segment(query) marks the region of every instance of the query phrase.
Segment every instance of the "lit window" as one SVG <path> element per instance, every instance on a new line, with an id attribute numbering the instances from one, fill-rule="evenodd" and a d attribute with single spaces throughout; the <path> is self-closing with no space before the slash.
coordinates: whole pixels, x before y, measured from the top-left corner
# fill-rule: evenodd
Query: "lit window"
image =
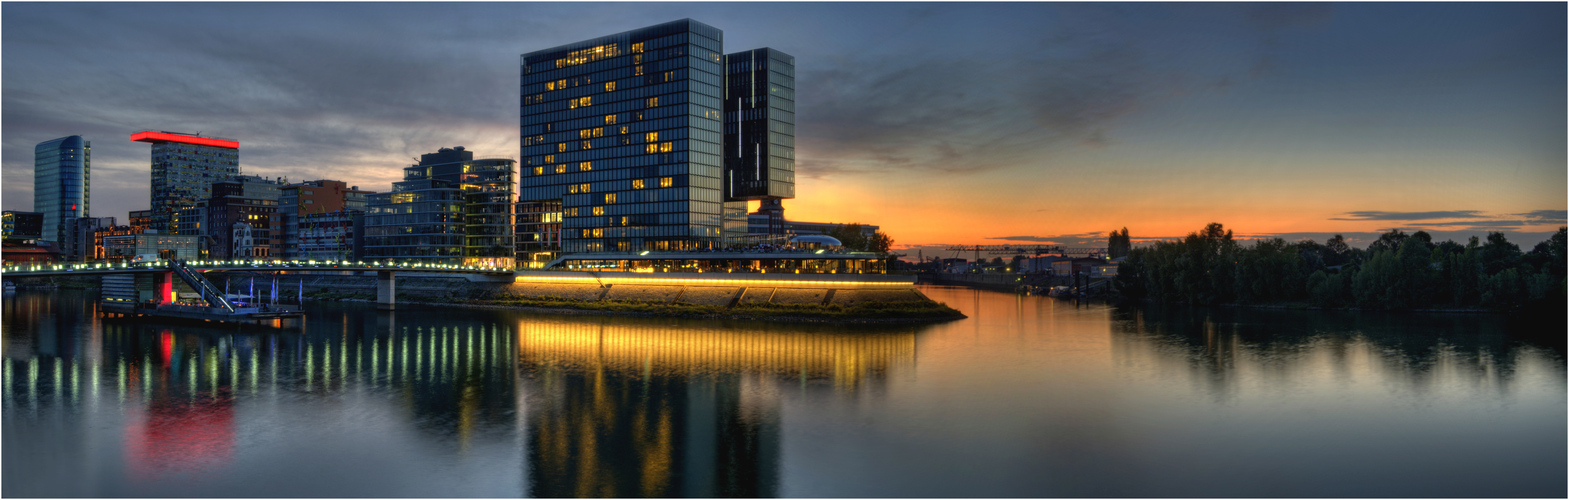
<path id="1" fill-rule="evenodd" d="M 603 237 L 603 229 L 601 228 L 597 228 L 593 229 L 593 237 Z"/>
<path id="2" fill-rule="evenodd" d="M 535 167 L 534 168 L 534 175 L 544 175 L 543 166 L 537 166 Z"/>
<path id="3" fill-rule="evenodd" d="M 665 177 L 660 179 L 660 187 L 669 187 L 673 186 L 673 177 Z"/>
<path id="4" fill-rule="evenodd" d="M 643 179 L 636 179 L 632 181 L 632 187 L 635 189 L 643 189 L 645 185 Z"/>
<path id="5" fill-rule="evenodd" d="M 616 123 L 616 115 L 612 114 L 605 116 L 605 124 L 612 125 Z"/>
<path id="6" fill-rule="evenodd" d="M 578 208 L 569 208 L 565 210 L 565 216 L 574 217 L 578 216 Z"/>
<path id="7" fill-rule="evenodd" d="M 604 207 L 600 206 L 595 206 L 592 210 L 593 215 L 599 216 L 604 214 Z"/>
<path id="8" fill-rule="evenodd" d="M 650 132 L 645 134 L 645 142 L 655 142 L 659 141 L 657 132 Z"/>
<path id="9" fill-rule="evenodd" d="M 646 107 L 658 107 L 658 97 L 651 97 L 646 99 Z"/>
<path id="10" fill-rule="evenodd" d="M 598 128 L 594 128 L 592 131 L 592 137 L 601 137 L 603 133 L 603 129 L 604 128 L 600 127 Z"/>
<path id="11" fill-rule="evenodd" d="M 634 75 L 637 76 L 643 75 L 643 67 L 641 66 L 635 66 L 634 71 Z"/>
<path id="12" fill-rule="evenodd" d="M 643 41 L 638 43 L 632 44 L 631 48 L 631 52 L 636 53 L 640 53 L 644 52 L 644 45 Z"/>
<path id="13" fill-rule="evenodd" d="M 616 83 L 613 81 L 605 83 L 605 89 L 607 92 L 616 90 Z"/>
<path id="14" fill-rule="evenodd" d="M 572 194 L 577 194 L 579 191 L 579 185 L 575 184 L 571 184 L 573 185 L 569 185 L 569 193 Z"/>
<path id="15" fill-rule="evenodd" d="M 658 152 L 658 144 L 654 143 L 650 143 L 645 146 L 645 153 L 649 154 L 653 154 Z"/>
<path id="16" fill-rule="evenodd" d="M 544 159 L 545 164 L 546 163 L 554 163 L 554 155 L 546 155 Z"/>
<path id="17" fill-rule="evenodd" d="M 623 134 L 627 134 L 629 131 L 629 127 L 623 125 L 620 129 L 620 133 Z"/>
<path id="18" fill-rule="evenodd" d="M 590 141 L 584 140 L 586 141 L 581 141 L 580 148 L 581 149 L 590 149 L 591 147 L 591 141 Z"/>
<path id="19" fill-rule="evenodd" d="M 566 147 L 565 143 L 558 143 L 558 153 L 561 152 L 565 152 L 566 148 Z"/>
<path id="20" fill-rule="evenodd" d="M 566 166 L 565 164 L 555 165 L 555 173 L 561 174 L 566 172 Z"/>
<path id="21" fill-rule="evenodd" d="M 588 183 L 583 183 L 580 188 L 581 192 L 586 193 L 590 192 L 590 184 Z"/>
<path id="22" fill-rule="evenodd" d="M 580 165 L 580 171 L 588 171 L 592 170 L 591 162 L 581 162 Z"/>
<path id="23" fill-rule="evenodd" d="M 660 152 L 668 152 L 672 151 L 672 142 L 665 142 L 660 144 Z"/>
<path id="24" fill-rule="evenodd" d="M 612 204 L 616 202 L 616 193 L 607 193 L 605 196 L 605 204 Z"/>
<path id="25" fill-rule="evenodd" d="M 585 130 L 580 130 L 580 138 L 581 138 L 585 139 L 590 137 L 591 133 L 592 132 L 588 129 L 583 129 Z"/>

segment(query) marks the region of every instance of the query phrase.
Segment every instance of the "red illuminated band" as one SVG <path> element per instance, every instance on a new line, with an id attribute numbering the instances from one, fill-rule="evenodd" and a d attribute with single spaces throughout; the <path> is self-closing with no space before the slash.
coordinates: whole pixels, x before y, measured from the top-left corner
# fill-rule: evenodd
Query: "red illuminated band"
<path id="1" fill-rule="evenodd" d="M 129 139 L 134 142 L 143 142 L 154 143 L 171 142 L 238 149 L 238 141 L 231 141 L 167 133 L 146 131 L 132 135 Z"/>

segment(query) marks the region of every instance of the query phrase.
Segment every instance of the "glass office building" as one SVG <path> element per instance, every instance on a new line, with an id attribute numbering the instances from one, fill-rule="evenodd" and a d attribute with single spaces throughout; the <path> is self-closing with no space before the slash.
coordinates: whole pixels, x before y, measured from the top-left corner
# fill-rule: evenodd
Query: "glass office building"
<path id="1" fill-rule="evenodd" d="M 539 220 L 560 220 L 558 247 L 539 241 L 541 248 L 569 252 L 672 250 L 719 247 L 722 241 L 723 169 L 722 134 L 724 81 L 722 31 L 687 19 L 524 54 L 521 58 L 521 132 L 522 146 L 519 201 L 537 207 L 560 207 L 560 215 L 540 213 Z M 540 224 L 527 237 L 544 239 L 557 232 L 548 224 Z"/>
<path id="2" fill-rule="evenodd" d="M 420 260 L 429 263 L 475 265 L 511 268 L 515 250 L 513 213 L 515 161 L 510 159 L 474 159 L 472 152 L 457 147 L 440 149 L 437 153 L 422 155 L 420 163 L 404 169 L 404 181 L 394 183 L 392 192 L 369 195 L 364 222 L 364 255 L 365 259 Z"/>
<path id="3" fill-rule="evenodd" d="M 238 141 L 164 132 L 145 131 L 130 136 L 132 141 L 151 143 L 151 193 L 152 213 L 151 228 L 163 232 L 172 232 L 178 229 L 181 208 L 198 207 L 198 203 L 210 197 L 212 183 L 232 180 L 238 173 Z"/>
<path id="4" fill-rule="evenodd" d="M 63 242 L 68 231 L 67 223 L 70 219 L 89 216 L 90 181 L 90 142 L 79 136 L 70 136 L 36 144 L 35 151 L 34 211 L 43 214 L 42 234 L 40 240 L 58 243 Z"/>
<path id="5" fill-rule="evenodd" d="M 727 201 L 779 199 L 794 198 L 794 162 L 795 152 L 794 57 L 770 48 L 762 48 L 726 55 L 727 84 L 725 104 L 725 168 Z"/>

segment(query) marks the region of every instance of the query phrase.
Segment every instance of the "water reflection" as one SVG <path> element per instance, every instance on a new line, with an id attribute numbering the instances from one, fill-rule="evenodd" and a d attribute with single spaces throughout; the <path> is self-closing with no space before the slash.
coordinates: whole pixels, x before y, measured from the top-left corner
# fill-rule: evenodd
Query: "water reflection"
<path id="1" fill-rule="evenodd" d="M 1180 372 L 1202 391 L 1222 397 L 1235 397 L 1240 385 L 1251 381 L 1287 383 L 1299 389 L 1328 384 L 1341 388 L 1358 381 L 1379 381 L 1383 384 L 1399 384 L 1419 395 L 1461 387 L 1505 394 L 1523 373 L 1530 379 L 1561 369 L 1554 360 L 1562 360 L 1562 350 L 1526 341 L 1528 332 L 1513 331 L 1497 316 L 1474 314 L 1400 314 L 1146 306 L 1111 309 L 1113 354 L 1123 366 L 1159 366 L 1165 377 Z"/>
<path id="2" fill-rule="evenodd" d="M 766 497 L 779 495 L 780 439 L 779 384 L 825 384 L 837 392 L 854 392 L 865 385 L 885 383 L 890 374 L 914 367 L 915 336 L 912 332 L 858 334 L 762 331 L 755 326 L 724 329 L 687 324 L 651 325 L 647 322 L 575 319 L 558 321 L 529 321 L 520 324 L 519 361 L 533 396 L 529 422 L 530 495 L 547 497 L 708 496 Z"/>

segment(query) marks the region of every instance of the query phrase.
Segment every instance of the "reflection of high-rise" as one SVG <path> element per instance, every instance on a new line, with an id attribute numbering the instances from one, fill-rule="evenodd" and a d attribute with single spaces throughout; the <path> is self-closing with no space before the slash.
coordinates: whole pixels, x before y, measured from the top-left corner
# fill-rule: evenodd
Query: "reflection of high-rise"
<path id="1" fill-rule="evenodd" d="M 776 496 L 780 455 L 778 385 L 831 382 L 835 390 L 852 391 L 868 383 L 881 383 L 891 372 L 913 367 L 916 340 L 913 333 L 848 335 L 682 328 L 611 321 L 532 322 L 519 325 L 519 361 L 536 401 L 529 414 L 530 494 L 537 496 Z"/>
<path id="2" fill-rule="evenodd" d="M 129 473 L 138 478 L 210 471 L 232 463 L 240 429 L 239 408 L 259 399 L 265 408 L 301 401 L 330 401 L 347 393 L 380 394 L 407 410 L 407 417 L 423 434 L 461 450 L 478 436 L 511 434 L 516 427 L 512 331 L 498 324 L 475 322 L 440 325 L 399 325 L 385 312 L 312 319 L 312 331 L 182 325 L 114 320 L 79 326 L 58 321 L 66 317 L 96 318 L 68 305 L 77 303 L 96 308 L 96 300 L 64 301 L 56 297 L 26 294 L 6 301 L 3 393 L 7 412 L 30 413 L 68 411 L 96 405 L 121 406 L 126 417 L 117 432 Z"/>

